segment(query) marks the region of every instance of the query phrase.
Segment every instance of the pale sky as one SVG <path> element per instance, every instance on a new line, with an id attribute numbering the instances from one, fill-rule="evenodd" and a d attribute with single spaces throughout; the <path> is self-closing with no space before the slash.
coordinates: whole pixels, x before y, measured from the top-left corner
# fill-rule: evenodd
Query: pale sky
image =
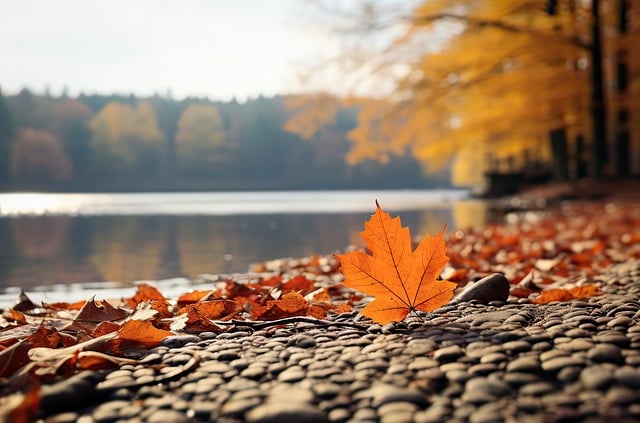
<path id="1" fill-rule="evenodd" d="M 41 93 L 48 87 L 53 95 L 58 95 L 65 86 L 71 95 L 83 93 L 151 95 L 156 92 L 164 96 L 169 89 L 175 98 L 190 96 L 206 96 L 214 100 L 244 99 L 256 96 L 295 92 L 306 89 L 296 77 L 296 69 L 327 54 L 327 36 L 316 29 L 311 29 L 297 18 L 304 7 L 303 0 L 17 0 L 4 0 L 0 17 L 0 86 L 5 95 L 15 93 L 23 87 Z"/>

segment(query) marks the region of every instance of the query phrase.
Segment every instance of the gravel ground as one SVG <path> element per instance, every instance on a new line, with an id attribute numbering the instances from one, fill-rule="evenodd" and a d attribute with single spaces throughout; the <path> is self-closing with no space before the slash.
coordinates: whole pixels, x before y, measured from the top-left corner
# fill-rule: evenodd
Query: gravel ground
<path id="1" fill-rule="evenodd" d="M 603 295 L 584 300 L 536 305 L 515 298 L 486 305 L 474 301 L 448 305 L 432 313 L 409 317 L 408 322 L 379 326 L 353 312 L 336 316 L 325 324 L 299 322 L 255 328 L 241 327 L 219 334 L 180 335 L 165 339 L 161 345 L 142 354 L 143 362 L 106 373 L 84 372 L 58 384 L 43 388 L 43 422 L 180 422 L 185 421 L 252 422 L 483 422 L 506 421 L 513 422 L 640 421 L 640 260 L 612 266 L 595 280 L 601 280 Z"/>

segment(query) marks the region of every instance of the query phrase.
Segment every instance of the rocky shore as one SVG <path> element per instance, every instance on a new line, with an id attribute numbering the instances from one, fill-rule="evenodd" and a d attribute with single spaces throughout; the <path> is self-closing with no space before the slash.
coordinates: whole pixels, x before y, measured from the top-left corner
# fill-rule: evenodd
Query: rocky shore
<path id="1" fill-rule="evenodd" d="M 362 318 L 355 309 L 321 323 L 298 320 L 287 324 L 238 327 L 220 334 L 179 335 L 165 339 L 160 346 L 139 354 L 143 361 L 104 373 L 87 371 L 42 390 L 42 422 L 166 422 L 201 421 L 232 422 L 474 422 L 510 421 L 514 422 L 617 421 L 640 421 L 640 260 L 611 266 L 598 277 L 603 295 L 587 299 L 536 305 L 511 296 L 507 302 L 450 304 L 432 313 L 411 317 L 405 322 L 381 326 Z"/>

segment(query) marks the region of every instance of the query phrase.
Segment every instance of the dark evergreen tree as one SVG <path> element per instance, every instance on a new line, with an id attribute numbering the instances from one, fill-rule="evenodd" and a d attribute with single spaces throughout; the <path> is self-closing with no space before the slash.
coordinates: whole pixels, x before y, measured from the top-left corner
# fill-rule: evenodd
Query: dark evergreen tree
<path id="1" fill-rule="evenodd" d="M 14 128 L 11 114 L 2 94 L 2 90 L 0 88 L 0 188 L 8 181 L 9 175 L 9 165 L 11 153 L 11 144 L 14 138 Z"/>

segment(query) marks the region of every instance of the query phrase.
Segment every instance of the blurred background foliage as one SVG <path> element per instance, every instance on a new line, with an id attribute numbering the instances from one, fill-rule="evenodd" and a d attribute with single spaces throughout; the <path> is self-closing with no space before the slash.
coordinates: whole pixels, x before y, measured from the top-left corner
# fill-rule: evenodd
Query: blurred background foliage
<path id="1" fill-rule="evenodd" d="M 392 157 L 410 153 L 427 173 L 450 167 L 454 185 L 480 185 L 487 173 L 524 173 L 533 178 L 546 172 L 558 180 L 627 176 L 640 170 L 640 61 L 637 46 L 640 42 L 640 3 L 628 0 L 431 0 L 413 2 L 411 8 L 401 1 L 362 1 L 357 4 L 326 0 L 311 1 L 314 12 L 327 25 L 334 24 L 333 33 L 344 40 L 342 56 L 334 59 L 357 81 L 349 98 L 333 98 L 334 105 L 324 92 L 290 104 L 298 113 L 288 123 L 288 129 L 308 138 L 327 124 L 332 124 L 338 103 L 358 107 L 358 124 L 349 134 L 352 144 L 346 160 L 352 164 L 371 159 L 385 163 Z M 362 83 L 388 87 L 387 92 L 375 97 L 359 94 Z"/>
<path id="2" fill-rule="evenodd" d="M 353 107 L 338 105 L 335 121 L 314 135 L 314 142 L 307 142 L 283 128 L 294 112 L 286 108 L 287 97 L 259 97 L 242 102 L 232 101 L 222 102 L 199 98 L 175 100 L 167 96 L 144 98 L 131 96 L 80 95 L 76 98 L 38 94 L 25 89 L 14 95 L 0 96 L 0 189 L 9 190 L 39 189 L 61 191 L 96 191 L 282 189 L 312 189 L 386 187 L 391 188 L 424 187 L 448 184 L 448 175 L 444 172 L 434 178 L 424 177 L 416 160 L 408 154 L 396 157 L 389 165 L 372 160 L 353 165 L 344 161 L 351 144 L 346 135 L 356 126 L 357 110 Z"/>
<path id="3" fill-rule="evenodd" d="M 637 47 L 640 43 L 640 3 L 629 0 L 433 0 L 405 2 L 397 0 L 308 0 L 302 21 L 310 19 L 343 48 L 332 58 L 310 65 L 305 77 L 314 88 L 313 79 L 329 79 L 341 89 L 218 102 L 207 98 L 172 99 L 171 95 L 144 97 L 116 95 L 54 95 L 23 90 L 14 95 L 0 95 L 0 189 L 86 190 L 90 191 L 135 190 L 397 188 L 448 186 L 482 187 L 490 175 L 533 180 L 626 177 L 640 171 L 640 61 Z"/>

